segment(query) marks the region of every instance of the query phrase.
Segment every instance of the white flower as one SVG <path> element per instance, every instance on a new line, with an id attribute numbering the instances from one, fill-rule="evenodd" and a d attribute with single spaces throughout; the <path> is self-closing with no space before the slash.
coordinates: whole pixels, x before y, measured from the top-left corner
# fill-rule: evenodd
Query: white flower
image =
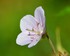
<path id="1" fill-rule="evenodd" d="M 20 28 L 22 32 L 17 36 L 16 43 L 19 45 L 23 46 L 29 44 L 28 47 L 29 48 L 35 46 L 39 41 L 44 33 L 45 29 L 45 18 L 44 11 L 41 6 L 36 8 L 34 13 L 34 17 L 31 15 L 27 15 L 22 18 L 20 22 Z"/>

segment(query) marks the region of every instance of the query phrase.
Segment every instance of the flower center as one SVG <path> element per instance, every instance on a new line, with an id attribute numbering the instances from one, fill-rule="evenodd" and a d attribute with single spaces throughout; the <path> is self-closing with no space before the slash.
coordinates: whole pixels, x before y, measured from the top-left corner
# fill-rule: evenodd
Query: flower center
<path id="1" fill-rule="evenodd" d="M 42 31 L 35 31 L 34 29 L 30 30 L 31 29 L 27 29 L 25 30 L 29 31 L 29 34 L 27 35 L 35 35 L 33 34 L 30 34 L 30 32 L 36 32 L 34 33 L 38 35 L 40 35 L 44 32 Z"/>
<path id="2" fill-rule="evenodd" d="M 36 34 L 40 35 L 44 32 L 42 31 L 39 31 L 35 32 Z"/>

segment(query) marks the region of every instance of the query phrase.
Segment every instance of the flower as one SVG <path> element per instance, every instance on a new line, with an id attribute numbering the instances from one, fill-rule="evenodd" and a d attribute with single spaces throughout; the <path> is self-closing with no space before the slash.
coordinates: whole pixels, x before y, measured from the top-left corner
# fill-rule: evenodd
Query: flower
<path id="1" fill-rule="evenodd" d="M 29 48 L 33 47 L 34 46 L 38 43 L 45 31 L 45 17 L 43 8 L 41 6 L 36 8 L 34 13 L 34 17 L 31 15 L 27 15 L 23 17 L 20 21 L 20 28 L 22 32 L 17 36 L 16 43 L 19 45 L 23 46 L 29 44 L 28 47 Z"/>

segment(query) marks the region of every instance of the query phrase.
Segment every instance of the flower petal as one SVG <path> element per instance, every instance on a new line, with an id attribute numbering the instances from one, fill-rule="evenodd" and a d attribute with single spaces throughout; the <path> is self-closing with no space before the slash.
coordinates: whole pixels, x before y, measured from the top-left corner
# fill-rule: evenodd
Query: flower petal
<path id="1" fill-rule="evenodd" d="M 29 15 L 27 15 L 23 17 L 20 22 L 20 27 L 22 31 L 26 31 L 26 29 L 32 30 L 36 25 L 36 22 L 33 16 Z"/>
<path id="2" fill-rule="evenodd" d="M 34 12 L 35 18 L 35 19 L 39 24 L 40 22 L 41 26 L 45 27 L 45 17 L 43 8 L 40 6 L 41 7 L 37 7 L 35 10 L 35 14 Z"/>
<path id="3" fill-rule="evenodd" d="M 22 46 L 30 43 L 31 42 L 31 38 L 26 35 L 27 34 L 21 33 L 17 36 L 16 42 L 17 44 Z"/>
<path id="4" fill-rule="evenodd" d="M 41 38 L 41 36 L 37 35 L 33 36 L 36 38 L 28 45 L 28 48 L 30 48 L 34 46 L 38 43 Z"/>

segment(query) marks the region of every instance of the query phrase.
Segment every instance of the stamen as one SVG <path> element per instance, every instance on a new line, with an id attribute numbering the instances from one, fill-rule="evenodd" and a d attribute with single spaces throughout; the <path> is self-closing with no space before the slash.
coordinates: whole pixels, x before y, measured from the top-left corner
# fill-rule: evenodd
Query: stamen
<path id="1" fill-rule="evenodd" d="M 38 27 L 40 23 L 37 22 L 37 27 Z"/>
<path id="2" fill-rule="evenodd" d="M 28 36 L 34 36 L 36 34 L 32 34 L 29 32 Z"/>
<path id="3" fill-rule="evenodd" d="M 29 31 L 28 37 L 29 36 L 31 35 Z"/>
<path id="4" fill-rule="evenodd" d="M 28 31 L 32 31 L 30 29 L 26 29 Z"/>
<path id="5" fill-rule="evenodd" d="M 31 39 L 34 39 L 34 37 L 31 37 Z"/>
<path id="6" fill-rule="evenodd" d="M 33 27 L 32 30 L 33 31 L 34 31 Z"/>
<path id="7" fill-rule="evenodd" d="M 31 29 L 33 30 L 27 29 L 26 30 L 28 31 L 35 32 L 33 28 Z"/>

